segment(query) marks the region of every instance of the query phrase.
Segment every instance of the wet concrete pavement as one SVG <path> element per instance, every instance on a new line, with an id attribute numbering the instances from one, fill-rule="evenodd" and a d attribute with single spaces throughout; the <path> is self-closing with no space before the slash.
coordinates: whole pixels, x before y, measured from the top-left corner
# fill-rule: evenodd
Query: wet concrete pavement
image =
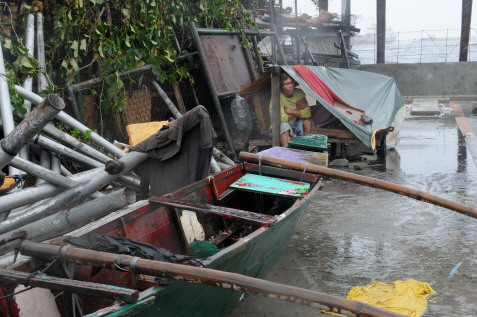
<path id="1" fill-rule="evenodd" d="M 282 258 L 267 276 L 269 280 L 343 297 L 355 286 L 372 284 L 376 282 L 391 283 L 397 280 L 405 281 L 411 279 L 429 283 L 437 293 L 428 298 L 428 308 L 423 316 L 477 316 L 477 226 L 477 219 L 467 217 L 458 213 L 406 197 L 380 190 L 332 179 L 324 186 L 324 191 L 315 196 Z M 477 206 L 477 168 L 453 115 L 449 114 L 445 117 L 407 116 L 401 131 L 401 141 L 395 150 L 388 151 L 385 171 L 375 167 L 365 167 L 361 170 L 343 169 L 356 173 L 393 182 L 435 194 L 471 206 Z M 252 295 L 248 295 L 232 313 L 231 317 L 262 316 L 329 316 L 311 308 Z M 458 102 L 464 113 L 470 119 L 472 102 Z M 450 279 L 449 274 L 460 261 L 464 263 Z M 477 135 L 477 119 L 474 126 L 470 123 Z"/>

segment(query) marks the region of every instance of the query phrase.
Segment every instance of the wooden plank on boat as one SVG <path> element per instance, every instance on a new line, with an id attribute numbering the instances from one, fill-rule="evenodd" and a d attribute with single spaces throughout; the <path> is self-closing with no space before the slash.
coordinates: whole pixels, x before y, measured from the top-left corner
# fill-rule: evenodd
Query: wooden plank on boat
<path id="1" fill-rule="evenodd" d="M 335 137 L 333 138 L 352 139 L 357 139 L 357 138 L 351 131 L 343 129 L 338 129 L 318 128 L 312 128 L 312 133 L 316 134 L 320 134 L 328 136 L 328 138 Z"/>
<path id="2" fill-rule="evenodd" d="M 290 178 L 307 182 L 312 183 L 316 182 L 320 177 L 317 175 L 286 169 L 274 167 L 263 165 L 260 168 L 259 165 L 245 162 L 244 165 L 244 169 L 246 172 L 261 173 L 279 177 Z"/>
<path id="3" fill-rule="evenodd" d="M 170 199 L 163 197 L 153 197 L 149 200 L 151 204 L 158 204 L 174 208 L 184 209 L 186 210 L 221 216 L 222 217 L 238 219 L 251 224 L 262 226 L 271 226 L 276 222 L 276 218 L 272 216 L 235 209 L 199 203 L 191 201 Z"/>
<path id="4" fill-rule="evenodd" d="M 37 275 L 30 278 L 28 286 L 38 287 L 53 290 L 64 291 L 78 294 L 118 300 L 127 303 L 135 302 L 139 296 L 138 290 L 134 290 L 110 285 L 66 279 L 43 275 Z M 24 284 L 30 274 L 28 273 L 11 270 L 0 269 L 0 281 L 5 283 Z"/>
<path id="5" fill-rule="evenodd" d="M 260 175 L 254 174 L 246 174 L 231 185 L 229 186 L 232 188 L 270 194 L 291 197 L 302 197 L 300 190 L 308 192 L 310 185 L 309 183 L 294 181 L 290 181 L 282 179 Z"/>
<path id="6" fill-rule="evenodd" d="M 302 150 L 288 148 L 278 147 L 275 147 L 259 152 L 258 155 L 261 155 L 273 157 L 301 163 L 309 163 L 324 167 L 327 167 L 328 161 L 328 154 L 323 153 L 306 151 Z"/>

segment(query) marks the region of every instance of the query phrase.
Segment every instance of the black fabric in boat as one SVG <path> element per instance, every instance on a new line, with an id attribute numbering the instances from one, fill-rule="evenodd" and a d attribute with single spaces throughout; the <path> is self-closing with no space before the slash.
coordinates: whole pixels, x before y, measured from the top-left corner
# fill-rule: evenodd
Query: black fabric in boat
<path id="1" fill-rule="evenodd" d="M 204 106 L 197 106 L 182 117 L 169 123 L 168 125 L 163 127 L 155 134 L 130 149 L 135 151 L 148 153 L 151 158 L 138 166 L 134 170 L 141 178 L 140 191 L 138 199 L 146 199 L 153 195 L 158 197 L 200 180 L 208 176 L 213 147 L 216 137 L 209 114 Z"/>
<path id="2" fill-rule="evenodd" d="M 189 257 L 185 258 L 177 258 L 174 253 L 166 249 L 157 247 L 153 245 L 136 241 L 129 238 L 121 237 L 114 237 L 105 235 L 101 235 L 91 232 L 85 237 L 67 237 L 64 242 L 81 248 L 117 254 L 124 254 L 145 259 L 176 263 L 181 263 L 194 262 L 193 258 Z"/>

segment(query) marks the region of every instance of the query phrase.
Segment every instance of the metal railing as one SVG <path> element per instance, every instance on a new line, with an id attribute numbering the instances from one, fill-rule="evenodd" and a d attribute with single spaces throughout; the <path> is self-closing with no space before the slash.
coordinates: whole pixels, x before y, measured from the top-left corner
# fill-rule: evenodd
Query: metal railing
<path id="1" fill-rule="evenodd" d="M 459 61 L 460 42 L 460 29 L 443 29 L 439 30 L 427 30 L 400 32 L 391 33 L 387 31 L 385 42 L 385 63 L 423 63 L 446 62 L 455 62 Z M 361 34 L 351 39 L 352 51 L 358 54 L 362 64 L 372 64 L 376 63 L 376 40 L 377 34 Z M 477 61 L 477 29 L 470 29 L 470 33 L 468 49 L 468 61 Z"/>

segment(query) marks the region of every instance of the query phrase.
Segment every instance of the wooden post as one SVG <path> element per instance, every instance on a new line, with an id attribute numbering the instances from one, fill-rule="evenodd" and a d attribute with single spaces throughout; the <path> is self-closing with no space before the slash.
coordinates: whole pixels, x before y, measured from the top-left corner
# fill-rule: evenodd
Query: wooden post
<path id="1" fill-rule="evenodd" d="M 385 39 L 386 33 L 385 35 L 386 23 L 386 0 L 377 0 L 377 24 L 376 28 L 377 34 L 377 50 L 376 54 L 377 58 L 377 63 L 385 63 Z"/>
<path id="2" fill-rule="evenodd" d="M 280 102 L 280 90 L 281 86 L 280 77 L 281 66 L 276 66 L 271 68 L 271 91 L 272 113 L 272 130 L 273 146 L 280 146 L 280 127 L 281 123 Z"/>
<path id="3" fill-rule="evenodd" d="M 296 45 L 297 59 L 296 57 L 297 64 L 301 64 L 301 54 L 299 38 L 298 23 L 298 16 L 297 1 L 299 0 L 295 0 L 295 15 L 296 33 Z"/>
<path id="4" fill-rule="evenodd" d="M 174 83 L 172 84 L 175 96 L 178 104 L 179 110 L 180 111 L 183 116 L 187 111 L 184 104 L 182 96 L 180 90 L 179 85 L 176 83 Z"/>
<path id="5" fill-rule="evenodd" d="M 468 59 L 469 38 L 471 22 L 472 6 L 472 0 L 462 0 L 462 16 L 461 31 L 460 50 L 459 57 L 459 61 L 467 61 Z"/>
<path id="6" fill-rule="evenodd" d="M 271 30 L 276 33 L 275 34 L 274 37 L 276 41 L 276 44 L 282 65 L 288 65 L 287 63 L 287 59 L 284 53 L 283 49 L 281 45 L 280 40 L 277 29 L 274 23 L 271 26 Z"/>
<path id="7" fill-rule="evenodd" d="M 305 42 L 304 44 L 305 48 L 304 64 L 304 65 L 308 65 L 309 61 L 309 54 L 308 56 L 309 52 L 308 43 Z"/>
<path id="8" fill-rule="evenodd" d="M 341 23 L 346 27 L 345 29 L 347 32 L 347 34 L 350 34 L 349 28 L 351 24 L 351 11 L 350 7 L 351 3 L 351 0 L 341 0 L 341 16 L 342 14 Z M 345 37 L 345 47 L 350 50 L 350 37 L 349 35 Z"/>
<path id="9" fill-rule="evenodd" d="M 256 61 L 258 67 L 259 73 L 260 76 L 264 74 L 265 72 L 263 66 L 262 59 L 259 52 L 258 47 L 256 36 L 252 36 L 252 40 L 254 52 L 255 53 Z"/>

